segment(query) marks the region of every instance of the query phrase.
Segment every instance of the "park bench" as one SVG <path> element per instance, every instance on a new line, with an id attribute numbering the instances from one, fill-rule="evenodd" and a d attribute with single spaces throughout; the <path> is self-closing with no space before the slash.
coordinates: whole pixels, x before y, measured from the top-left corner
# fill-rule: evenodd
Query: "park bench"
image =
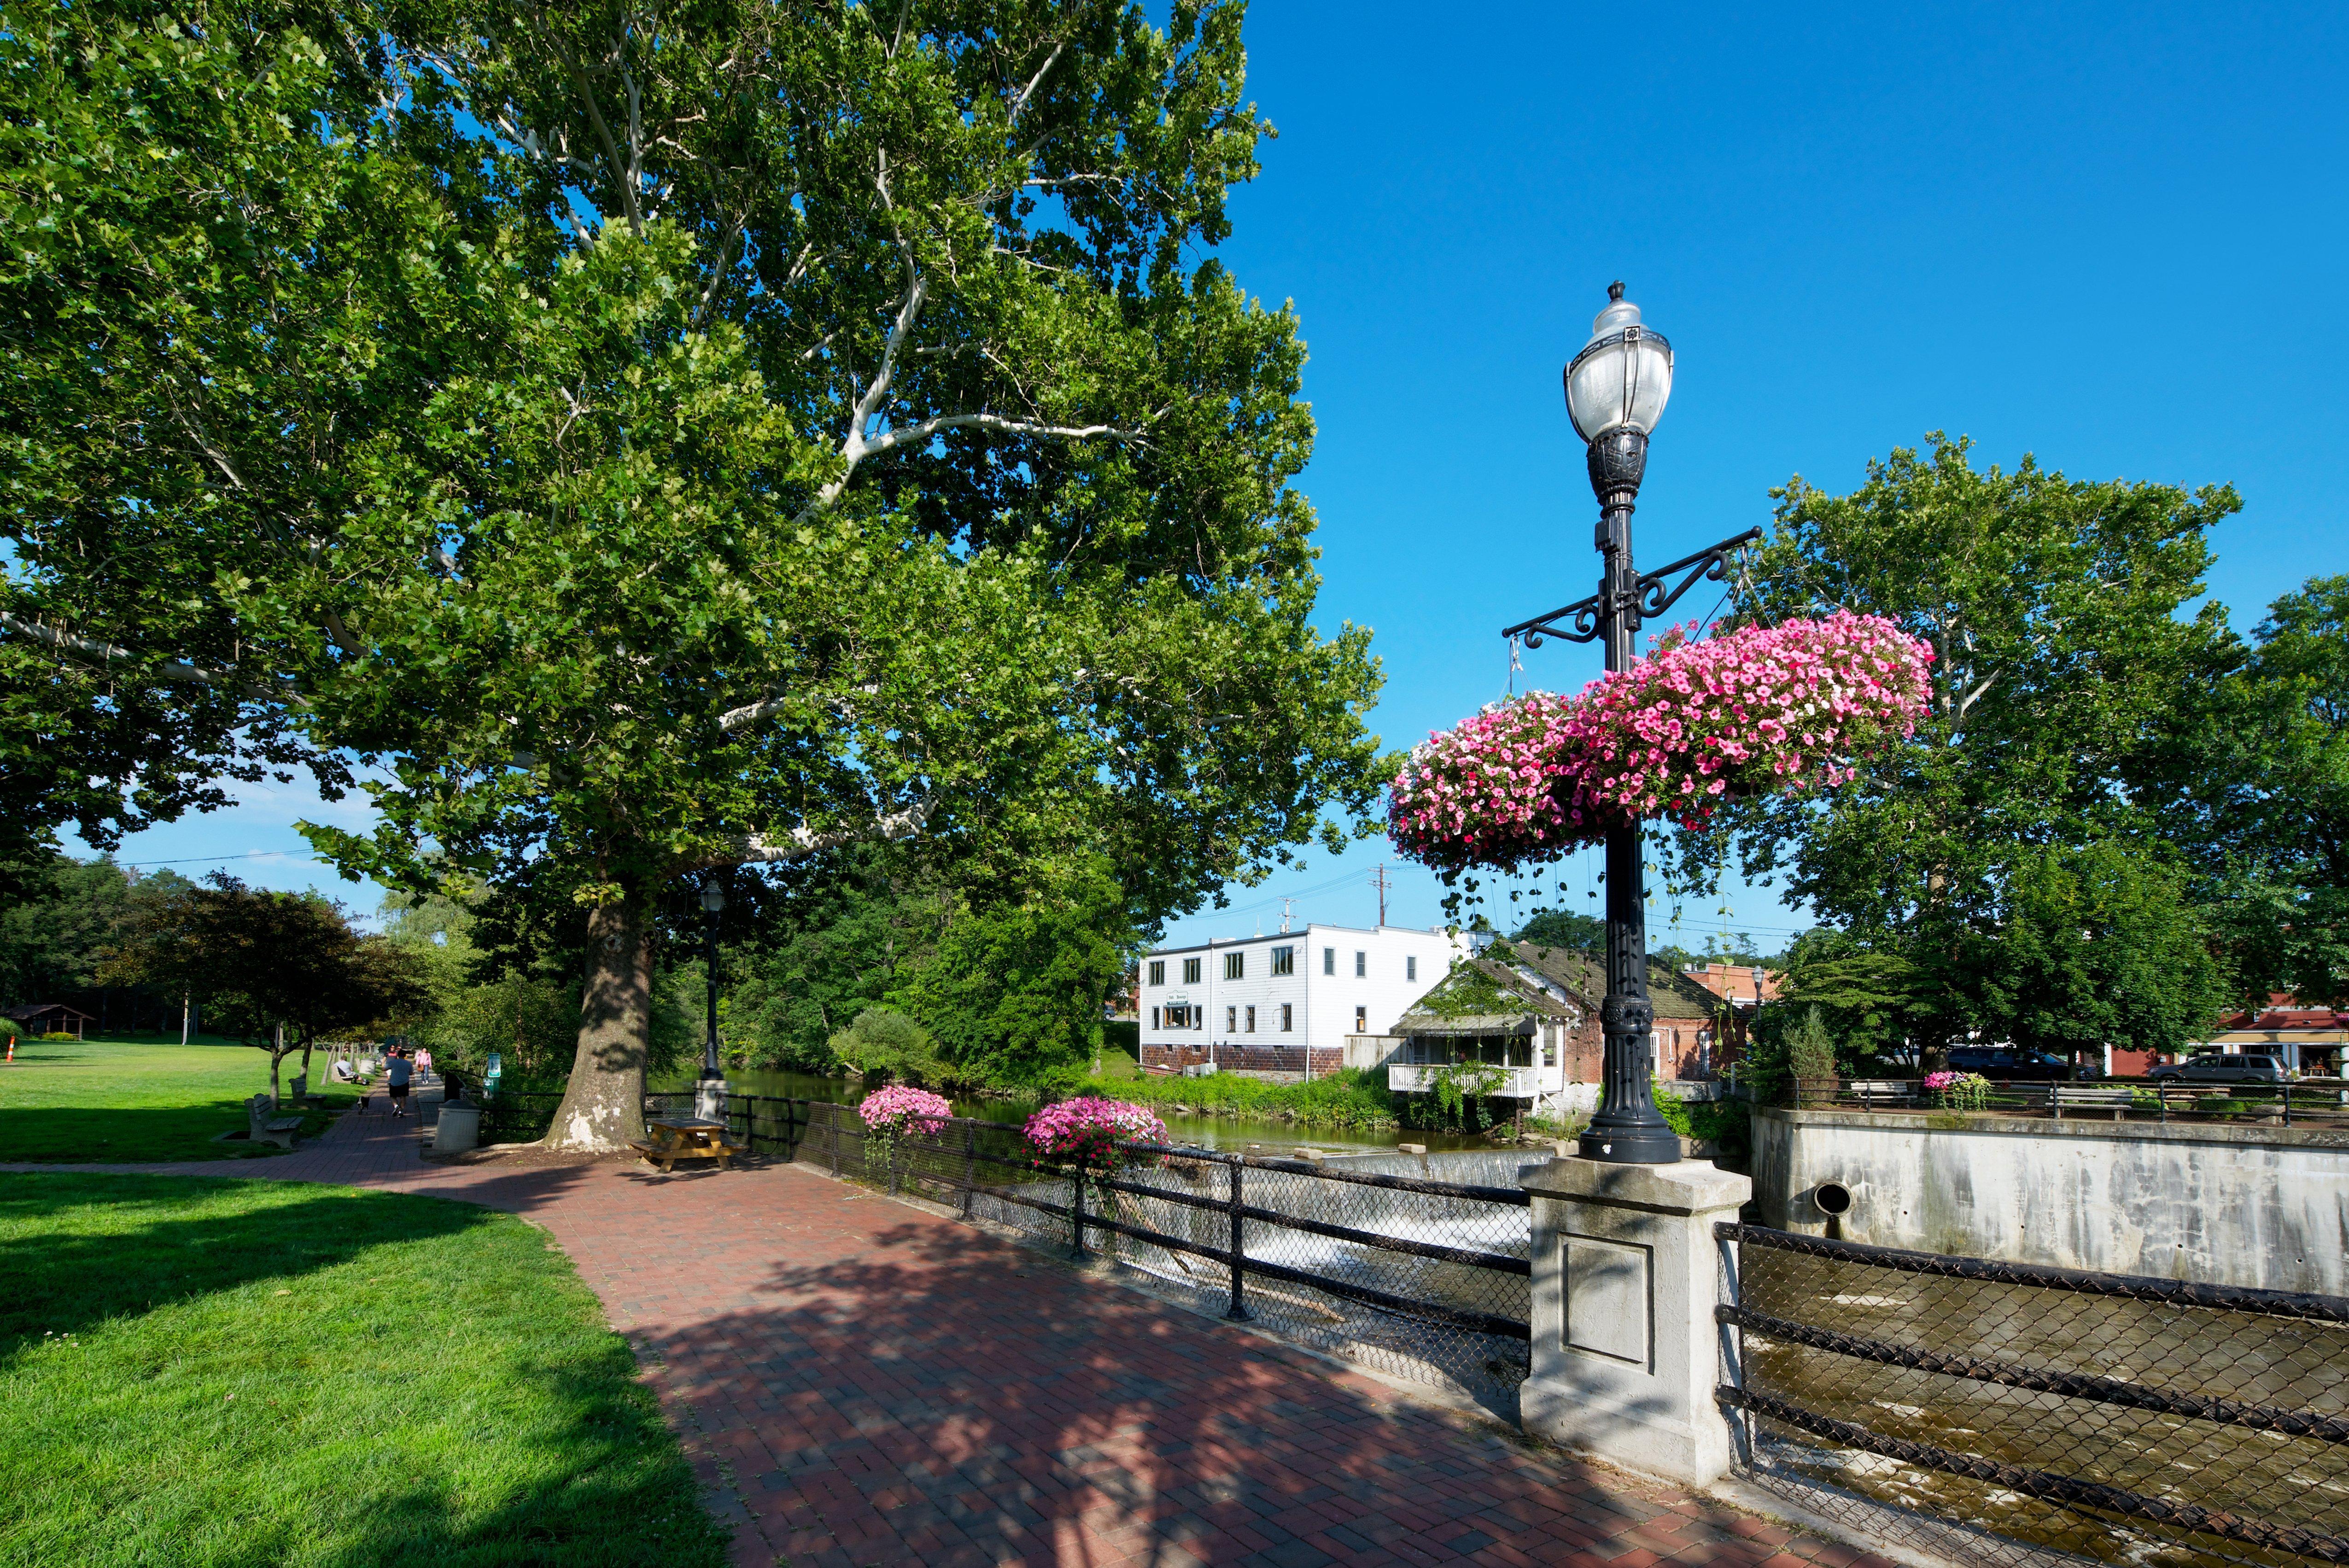
<path id="1" fill-rule="evenodd" d="M 246 1102 L 248 1110 L 248 1136 L 251 1140 L 270 1142 L 290 1150 L 295 1147 L 296 1136 L 303 1119 L 300 1116 L 275 1116 L 271 1114 L 274 1107 L 268 1094 L 257 1094 Z"/>
<path id="2" fill-rule="evenodd" d="M 2066 1109 L 2109 1110 L 2113 1120 L 2121 1121 L 2134 1106 L 2137 1089 L 2128 1085 L 2104 1085 L 2060 1082 L 2053 1085 L 2054 1110 L 2059 1118 Z"/>

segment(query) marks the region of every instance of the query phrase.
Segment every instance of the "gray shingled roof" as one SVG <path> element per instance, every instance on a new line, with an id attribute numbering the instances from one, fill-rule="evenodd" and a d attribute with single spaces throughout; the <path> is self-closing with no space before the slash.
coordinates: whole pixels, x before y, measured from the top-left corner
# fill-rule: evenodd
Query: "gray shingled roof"
<path id="1" fill-rule="evenodd" d="M 1530 1033 L 1537 1018 L 1567 1021 L 1598 1012 L 1605 989 L 1604 966 L 1576 950 L 1506 943 L 1507 961 L 1483 957 L 1466 961 L 1513 997 L 1524 999 L 1526 1012 L 1451 1017 L 1416 1004 L 1395 1023 L 1395 1033 Z M 1650 995 L 1658 1019 L 1690 1023 L 1712 1020 L 1720 1002 L 1713 993 L 1665 965 L 1650 964 Z M 1563 1002 L 1547 990 L 1527 981 L 1520 967 L 1547 981 L 1567 997 Z M 1433 997 L 1453 982 L 1449 976 L 1428 993 Z"/>

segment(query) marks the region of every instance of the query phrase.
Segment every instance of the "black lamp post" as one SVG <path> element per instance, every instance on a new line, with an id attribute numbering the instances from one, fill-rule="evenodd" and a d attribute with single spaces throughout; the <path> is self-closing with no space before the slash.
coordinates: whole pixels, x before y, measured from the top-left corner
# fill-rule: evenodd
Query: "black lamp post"
<path id="1" fill-rule="evenodd" d="M 719 917 L 726 902 L 722 882 L 713 875 L 702 887 L 700 900 L 705 918 L 707 993 L 707 1027 L 703 1064 L 697 1083 L 696 1115 L 703 1119 L 724 1120 L 726 1087 L 720 1055 L 718 1026 Z"/>
<path id="2" fill-rule="evenodd" d="M 1638 574 L 1631 560 L 1630 519 L 1644 471 L 1649 435 L 1670 397 L 1674 360 L 1668 340 L 1644 326 L 1619 281 L 1609 286 L 1609 306 L 1595 318 L 1592 337 L 1564 370 L 1566 398 L 1573 425 L 1588 444 L 1588 472 L 1601 510 L 1594 539 L 1605 565 L 1598 594 L 1504 630 L 1537 648 L 1547 635 L 1579 643 L 1603 639 L 1607 670 L 1629 669 L 1641 621 L 1661 616 L 1698 580 L 1724 581 L 1732 552 L 1761 535 L 1754 528 L 1651 574 Z M 1582 1158 L 1614 1163 L 1670 1164 L 1681 1159 L 1679 1141 L 1652 1102 L 1653 1011 L 1648 992 L 1642 831 L 1636 819 L 1610 829 L 1605 841 L 1607 990 L 1601 1010 L 1604 1054 L 1600 1106 L 1578 1146 Z M 1667 578 L 1685 569 L 1688 576 L 1668 590 Z"/>

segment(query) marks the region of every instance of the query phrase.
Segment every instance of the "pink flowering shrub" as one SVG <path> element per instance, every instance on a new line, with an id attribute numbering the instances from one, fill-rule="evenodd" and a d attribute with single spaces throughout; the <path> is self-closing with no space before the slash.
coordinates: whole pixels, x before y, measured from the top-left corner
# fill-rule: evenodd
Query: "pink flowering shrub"
<path id="1" fill-rule="evenodd" d="M 1029 1145 L 1040 1158 L 1058 1162 L 1101 1169 L 1113 1161 L 1117 1143 L 1128 1140 L 1164 1143 L 1167 1133 L 1161 1119 L 1143 1106 L 1089 1095 L 1063 1100 L 1040 1109 L 1030 1117 L 1022 1129 Z"/>
<path id="2" fill-rule="evenodd" d="M 930 1091 L 895 1084 L 866 1096 L 858 1106 L 858 1113 L 871 1132 L 891 1139 L 909 1130 L 926 1136 L 934 1136 L 944 1129 L 953 1112 L 948 1101 Z"/>
<path id="3" fill-rule="evenodd" d="M 1926 1075 L 1922 1081 L 1923 1087 L 1934 1095 L 1944 1108 L 1978 1110 L 1985 1108 L 1992 1085 L 1989 1080 L 1977 1074 L 1945 1070 Z"/>
<path id="4" fill-rule="evenodd" d="M 1401 849 L 1440 870 L 1519 867 L 1602 838 L 1616 823 L 1661 814 L 1685 827 L 1703 827 L 1723 800 L 1837 784 L 1851 776 L 1850 760 L 1912 732 L 1928 704 L 1930 648 L 1884 618 L 1840 611 L 1826 618 L 1742 628 L 1710 639 L 1667 643 L 1628 670 L 1606 674 L 1573 698 L 1537 692 L 1495 704 L 1415 748 L 1390 791 L 1389 832 Z"/>

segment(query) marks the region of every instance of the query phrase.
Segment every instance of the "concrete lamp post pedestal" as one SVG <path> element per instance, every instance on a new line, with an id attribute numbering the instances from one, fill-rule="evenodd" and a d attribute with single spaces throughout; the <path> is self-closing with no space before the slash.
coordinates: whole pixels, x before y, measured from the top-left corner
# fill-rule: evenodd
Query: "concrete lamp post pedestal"
<path id="1" fill-rule="evenodd" d="M 1732 1455 L 1730 1428 L 1713 1400 L 1717 1365 L 1715 1222 L 1733 1220 L 1752 1193 L 1751 1179 L 1707 1164 L 1638 1165 L 1564 1157 L 1526 1170 L 1520 1181 L 1532 1196 L 1531 1374 L 1520 1391 L 1521 1422 L 1526 1431 L 1612 1462 L 1699 1486 L 1726 1473 Z"/>

